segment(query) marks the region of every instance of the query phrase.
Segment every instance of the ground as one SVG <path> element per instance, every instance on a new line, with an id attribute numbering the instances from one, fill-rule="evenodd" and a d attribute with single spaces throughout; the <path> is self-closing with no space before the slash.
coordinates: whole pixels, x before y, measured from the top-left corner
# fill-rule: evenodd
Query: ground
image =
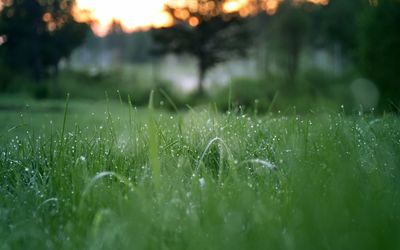
<path id="1" fill-rule="evenodd" d="M 132 105 L 112 101 L 92 102 L 71 100 L 67 102 L 53 101 L 42 102 L 2 96 L 0 103 L 0 249 L 250 249 L 400 249 L 400 219 L 400 120 L 396 115 L 361 114 L 349 115 L 339 112 L 323 112 L 300 116 L 295 113 L 258 115 L 242 113 L 232 110 L 222 114 L 215 111 L 212 106 L 176 113 L 147 109 L 137 109 Z"/>

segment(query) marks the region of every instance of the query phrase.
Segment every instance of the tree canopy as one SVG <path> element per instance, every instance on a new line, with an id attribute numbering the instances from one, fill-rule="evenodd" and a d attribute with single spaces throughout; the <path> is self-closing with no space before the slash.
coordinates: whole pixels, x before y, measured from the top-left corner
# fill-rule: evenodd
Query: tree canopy
<path id="1" fill-rule="evenodd" d="M 88 28 L 87 24 L 77 23 L 72 16 L 71 11 L 74 5 L 74 1 L 64 0 L 59 1 L 47 0 L 25 0 L 13 1 L 1 0 L 3 3 L 3 9 L 0 13 L 0 33 L 6 40 L 4 44 L 0 47 L 0 55 L 4 63 L 16 70 L 25 71 L 30 71 L 35 80 L 40 80 L 45 74 L 47 69 L 53 67 L 56 69 L 60 60 L 69 56 L 75 48 L 83 42 Z"/>
<path id="2" fill-rule="evenodd" d="M 222 10 L 224 1 L 220 0 L 216 1 L 203 1 L 199 0 L 197 3 L 197 8 L 192 8 L 188 6 L 180 8 L 170 8 L 169 11 L 173 16 L 175 20 L 175 24 L 173 27 L 155 30 L 152 31 L 153 38 L 158 43 L 154 53 L 161 55 L 167 53 L 188 54 L 194 56 L 198 62 L 198 93 L 203 95 L 204 91 L 203 81 L 205 76 L 209 69 L 219 63 L 224 62 L 232 58 L 246 56 L 249 47 L 251 43 L 250 33 L 246 26 L 246 21 L 238 16 L 233 14 L 223 14 Z"/>
<path id="3" fill-rule="evenodd" d="M 358 53 L 359 57 L 359 64 L 362 72 L 379 86 L 384 102 L 388 100 L 394 104 L 400 104 L 399 94 L 400 80 L 399 68 L 400 48 L 400 1 L 394 0 L 381 0 L 375 5 L 371 6 L 364 11 L 360 19 L 360 29 Z"/>

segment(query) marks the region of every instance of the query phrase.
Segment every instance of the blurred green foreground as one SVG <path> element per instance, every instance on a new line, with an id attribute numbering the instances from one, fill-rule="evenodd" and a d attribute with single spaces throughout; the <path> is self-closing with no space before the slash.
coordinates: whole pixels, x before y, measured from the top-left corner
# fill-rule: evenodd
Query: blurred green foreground
<path id="1" fill-rule="evenodd" d="M 222 114 L 207 108 L 172 114 L 153 110 L 143 110 L 113 102 L 68 102 L 68 112 L 64 113 L 65 102 L 31 102 L 15 111 L 1 110 L 0 147 L 0 249 L 295 249 L 400 249 L 400 219 L 400 122 L 398 117 L 390 115 L 379 117 L 373 115 L 347 116 L 342 112 L 303 116 L 294 114 L 277 116 L 270 114 L 262 116 L 247 115 L 235 110 Z"/>

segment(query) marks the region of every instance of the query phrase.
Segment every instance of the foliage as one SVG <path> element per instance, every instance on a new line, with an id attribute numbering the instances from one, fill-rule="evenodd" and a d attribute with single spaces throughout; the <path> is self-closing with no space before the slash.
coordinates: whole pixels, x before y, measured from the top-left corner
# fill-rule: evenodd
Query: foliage
<path id="1" fill-rule="evenodd" d="M 268 39 L 271 44 L 271 50 L 278 54 L 279 62 L 286 71 L 287 78 L 287 82 L 293 85 L 295 82 L 295 78 L 298 73 L 301 53 L 310 39 L 310 25 L 311 27 L 310 12 L 314 9 L 310 9 L 308 4 L 295 5 L 292 1 L 288 1 L 281 4 L 275 16 L 271 19 L 270 26 L 270 30 L 268 33 Z"/>
<path id="2" fill-rule="evenodd" d="M 400 50 L 400 2 L 393 0 L 380 0 L 376 6 L 372 6 L 365 10 L 360 20 L 359 46 L 358 50 L 359 54 L 359 64 L 363 73 L 378 85 L 382 96 L 382 105 L 386 104 L 389 102 L 396 105 L 400 105 L 400 96 L 399 92 L 400 82 L 399 66 Z"/>
<path id="3" fill-rule="evenodd" d="M 346 0 L 332 0 L 325 6 L 317 8 L 311 17 L 313 20 L 312 31 L 313 35 L 316 39 L 313 40 L 314 45 L 319 46 L 332 47 L 330 46 L 340 45 L 345 55 L 349 55 L 349 57 L 354 59 L 352 54 L 358 43 L 357 32 L 359 28 L 358 23 L 359 14 L 368 6 L 368 1 L 364 0 L 354 0 L 350 1 Z"/>
<path id="4" fill-rule="evenodd" d="M 86 24 L 77 23 L 72 17 L 71 12 L 74 2 L 65 0 L 59 1 L 19 0 L 21 1 L 3 1 L 5 5 L 3 10 L 0 13 L 0 34 L 6 37 L 6 41 L 0 48 L 0 54 L 5 64 L 14 70 L 21 72 L 27 71 L 32 73 L 32 75 L 36 81 L 40 80 L 47 72 L 46 70 L 50 68 L 57 72 L 58 63 L 62 58 L 66 58 L 71 54 L 72 50 L 81 44 L 84 40 L 88 27 Z"/>
<path id="5" fill-rule="evenodd" d="M 180 9 L 170 9 L 169 11 L 174 14 L 178 11 L 185 11 L 188 16 L 184 18 L 174 15 L 176 24 L 172 27 L 158 30 L 153 30 L 153 36 L 158 45 L 155 51 L 157 54 L 176 53 L 186 53 L 195 57 L 198 61 L 198 69 L 199 75 L 198 92 L 201 96 L 204 92 L 203 81 L 208 70 L 217 64 L 228 60 L 234 57 L 244 57 L 247 53 L 247 49 L 251 44 L 250 34 L 246 26 L 245 20 L 233 15 L 222 15 L 221 7 L 224 1 L 198 1 L 198 5 L 206 5 L 212 2 L 214 7 L 205 12 L 194 10 L 188 7 Z M 213 13 L 214 10 L 221 15 L 213 14 Z"/>

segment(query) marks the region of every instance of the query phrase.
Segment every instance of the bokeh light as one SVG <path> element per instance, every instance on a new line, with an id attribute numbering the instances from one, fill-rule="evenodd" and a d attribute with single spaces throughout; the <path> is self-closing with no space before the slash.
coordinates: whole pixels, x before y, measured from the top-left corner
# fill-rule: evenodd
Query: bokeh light
<path id="1" fill-rule="evenodd" d="M 74 10 L 74 15 L 77 20 L 81 22 L 90 22 L 95 33 L 101 37 L 107 34 L 113 22 L 117 22 L 121 24 L 122 29 L 126 32 L 131 32 L 139 30 L 146 30 L 153 27 L 157 28 L 166 27 L 173 25 L 173 16 L 166 10 L 165 5 L 176 10 L 172 14 L 180 20 L 186 20 L 192 26 L 197 26 L 201 21 L 197 18 L 191 17 L 189 12 L 196 12 L 202 15 L 214 15 L 222 12 L 227 13 L 236 13 L 242 17 L 246 17 L 261 11 L 274 15 L 282 0 L 226 0 L 222 5 L 222 10 L 217 10 L 217 5 L 213 0 L 205 1 L 200 4 L 196 1 L 184 0 L 150 0 L 146 1 L 130 0 L 115 0 L 111 2 L 106 0 L 77 0 L 77 4 Z M 329 0 L 298 0 L 298 2 L 302 2 L 306 1 L 312 3 L 326 5 Z"/>

